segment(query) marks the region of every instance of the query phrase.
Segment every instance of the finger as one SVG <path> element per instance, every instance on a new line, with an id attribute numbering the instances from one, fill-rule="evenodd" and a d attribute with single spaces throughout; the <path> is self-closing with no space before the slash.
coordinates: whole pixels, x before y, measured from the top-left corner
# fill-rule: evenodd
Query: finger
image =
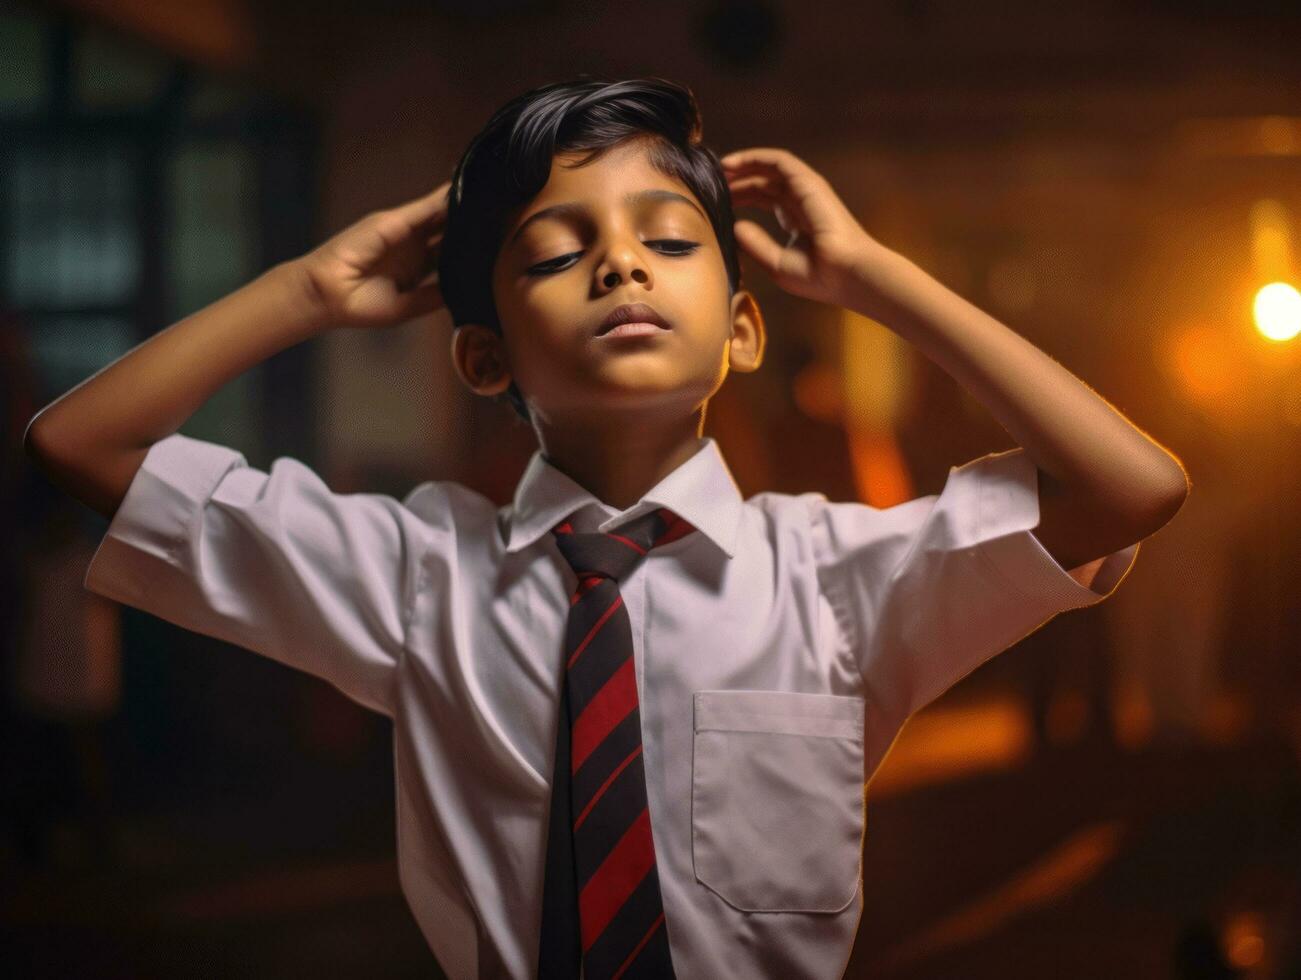
<path id="1" fill-rule="evenodd" d="M 424 219 L 413 223 L 413 230 L 421 234 L 440 233 L 445 229 L 448 216 L 448 211 L 445 201 L 438 206 L 434 212 Z"/>
<path id="2" fill-rule="evenodd" d="M 399 301 L 400 315 L 403 319 L 407 320 L 430 313 L 443 307 L 444 303 L 439 281 L 435 280 L 424 282 L 402 295 Z"/>
<path id="3" fill-rule="evenodd" d="M 814 173 L 809 166 L 789 151 L 781 148 L 755 147 L 732 152 L 719 160 L 726 172 L 739 174 L 753 172 L 757 170 L 775 170 L 788 179 L 794 179 Z"/>
<path id="4" fill-rule="evenodd" d="M 736 190 L 745 190 L 756 188 L 778 198 L 782 198 L 791 204 L 797 203 L 803 195 L 795 193 L 795 186 L 778 171 L 774 169 L 764 169 L 741 174 L 729 175 L 729 188 Z"/>
<path id="5" fill-rule="evenodd" d="M 811 206 L 819 191 L 807 180 L 799 179 L 791 180 L 778 170 L 770 168 L 757 172 L 753 172 L 743 175 L 732 175 L 729 186 L 736 189 L 758 189 L 777 199 L 783 200 L 792 205 L 804 206 L 802 202 L 809 202 Z"/>
<path id="6" fill-rule="evenodd" d="M 720 163 L 725 167 L 729 167 L 745 160 L 750 159 L 756 154 L 770 153 L 776 149 L 771 147 L 747 147 L 731 151 L 719 158 Z"/>
<path id="7" fill-rule="evenodd" d="M 733 202 L 759 202 L 761 206 L 773 206 L 783 203 L 790 209 L 794 204 L 793 199 L 766 177 L 757 176 L 738 180 L 731 188 Z"/>
<path id="8" fill-rule="evenodd" d="M 435 235 L 426 241 L 423 263 L 428 268 L 433 268 L 437 267 L 440 257 L 441 251 L 441 247 L 444 236 L 440 233 Z"/>
<path id="9" fill-rule="evenodd" d="M 734 212 L 744 209 L 751 208 L 774 213 L 779 203 L 768 197 L 758 194 L 738 196 L 732 200 L 732 208 Z"/>
<path id="10" fill-rule="evenodd" d="M 765 188 L 760 186 L 752 186 L 733 189 L 730 196 L 734 206 L 749 206 L 770 207 L 778 201 L 777 197 Z"/>
<path id="11" fill-rule="evenodd" d="M 772 182 L 766 175 L 756 174 L 748 176 L 735 178 L 729 182 L 729 188 L 733 194 L 753 189 L 766 190 L 771 190 Z"/>
<path id="12" fill-rule="evenodd" d="M 734 196 L 750 193 L 757 193 L 770 197 L 775 198 L 784 193 L 783 186 L 779 181 L 766 174 L 754 174 L 749 176 L 734 178 L 729 182 L 729 189 Z"/>
<path id="13" fill-rule="evenodd" d="M 738 242 L 759 264 L 770 276 L 775 275 L 779 269 L 780 259 L 783 248 L 757 223 L 747 220 L 741 220 L 734 223 L 734 234 Z"/>
<path id="14" fill-rule="evenodd" d="M 437 223 L 446 216 L 446 201 L 451 184 L 450 180 L 443 183 L 427 194 L 391 209 L 410 226 L 417 227 L 432 223 Z"/>
<path id="15" fill-rule="evenodd" d="M 784 232 L 801 231 L 808 235 L 813 235 L 812 225 L 804 210 L 791 195 L 778 192 L 763 183 L 753 183 L 736 192 L 733 197 L 734 206 L 750 206 L 762 208 L 773 212 Z"/>
<path id="16" fill-rule="evenodd" d="M 825 182 L 819 173 L 789 151 L 778 148 L 753 148 L 728 155 L 725 173 L 729 180 L 758 175 L 767 175 L 782 192 L 789 193 L 794 200 L 802 202 L 815 195 Z"/>
<path id="17" fill-rule="evenodd" d="M 788 231 L 791 219 L 785 206 L 778 200 L 769 196 L 758 193 L 752 193 L 733 200 L 733 208 L 734 212 L 747 208 L 751 208 L 772 215 L 784 232 Z"/>
<path id="18" fill-rule="evenodd" d="M 409 253 L 399 260 L 402 270 L 392 277 L 398 292 L 406 292 L 423 285 L 439 272 L 439 264 L 436 252 L 427 250 L 413 257 Z"/>

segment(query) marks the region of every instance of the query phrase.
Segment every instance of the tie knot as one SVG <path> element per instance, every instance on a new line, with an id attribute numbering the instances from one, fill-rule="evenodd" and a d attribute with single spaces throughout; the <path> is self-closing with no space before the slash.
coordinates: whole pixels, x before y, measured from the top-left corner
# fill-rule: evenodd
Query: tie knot
<path id="1" fill-rule="evenodd" d="M 667 508 L 659 508 L 606 532 L 576 532 L 568 519 L 552 529 L 560 551 L 579 578 L 595 575 L 623 581 L 652 548 L 672 541 L 694 530 L 693 526 Z"/>

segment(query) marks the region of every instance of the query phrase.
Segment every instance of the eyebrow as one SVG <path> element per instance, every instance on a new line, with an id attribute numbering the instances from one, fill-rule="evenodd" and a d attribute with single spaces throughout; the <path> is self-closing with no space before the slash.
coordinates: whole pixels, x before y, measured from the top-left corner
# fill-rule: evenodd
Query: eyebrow
<path id="1" fill-rule="evenodd" d="M 533 214 L 520 225 L 512 235 L 506 246 L 513 245 L 526 228 L 536 221 L 551 217 L 573 218 L 584 215 L 589 211 L 586 206 L 578 202 L 567 202 L 546 207 Z M 623 199 L 625 205 L 632 206 L 648 201 L 676 201 L 686 203 L 704 218 L 708 220 L 698 205 L 689 198 L 675 191 L 664 189 L 645 189 L 627 193 Z"/>

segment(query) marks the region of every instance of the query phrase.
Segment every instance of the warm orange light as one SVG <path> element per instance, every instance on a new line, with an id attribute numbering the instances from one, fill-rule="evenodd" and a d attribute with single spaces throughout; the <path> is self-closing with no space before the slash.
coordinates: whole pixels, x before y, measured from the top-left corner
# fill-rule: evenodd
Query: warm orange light
<path id="1" fill-rule="evenodd" d="M 1255 280 L 1268 283 L 1256 292 L 1253 305 L 1254 320 L 1259 334 L 1271 341 L 1288 341 L 1301 334 L 1301 295 L 1289 281 L 1297 278 L 1293 257 L 1292 217 L 1289 208 L 1279 199 L 1265 198 L 1255 202 L 1249 212 L 1252 264 Z"/>
<path id="2" fill-rule="evenodd" d="M 1263 937 L 1263 924 L 1259 915 L 1250 911 L 1242 911 L 1224 926 L 1221 941 L 1222 945 L 1231 964 L 1241 969 L 1248 969 L 1259 965 L 1265 955 L 1265 943 Z"/>
<path id="3" fill-rule="evenodd" d="M 842 410 L 859 501 L 883 508 L 908 500 L 914 495 L 912 482 L 895 435 L 910 390 L 911 374 L 908 346 L 898 335 L 883 325 L 846 308 L 841 311 L 840 334 L 840 375 L 842 382 Z"/>
<path id="4" fill-rule="evenodd" d="M 1258 332 L 1269 341 L 1282 342 L 1291 340 L 1301 333 L 1301 295 L 1295 287 L 1285 282 L 1273 282 L 1261 288 L 1256 294 L 1253 304 L 1253 314 Z"/>
<path id="5" fill-rule="evenodd" d="M 874 432 L 895 430 L 905 407 L 911 386 L 910 354 L 907 343 L 887 327 L 852 310 L 845 309 L 840 312 L 840 369 L 843 382 L 845 422 L 847 427 Z"/>
<path id="6" fill-rule="evenodd" d="M 1086 732 L 1087 727 L 1091 720 L 1097 723 L 1097 719 L 1091 719 L 1089 706 L 1086 698 L 1082 692 L 1072 690 L 1062 692 L 1050 699 L 1046 718 L 1047 734 L 1050 740 L 1058 744 L 1070 744 L 1080 739 Z"/>
<path id="7" fill-rule="evenodd" d="M 1283 202 L 1273 198 L 1265 198 L 1257 201 L 1250 207 L 1249 214 L 1252 270 L 1256 281 L 1269 282 L 1294 278 L 1292 239 L 1292 222 L 1290 210 Z"/>
<path id="8" fill-rule="evenodd" d="M 873 431 L 850 427 L 847 432 L 851 462 L 853 469 L 858 500 L 879 508 L 884 508 L 912 499 L 916 493 L 898 442 L 892 433 L 887 431 Z"/>
<path id="9" fill-rule="evenodd" d="M 842 382 L 839 373 L 829 365 L 815 361 L 802 368 L 793 380 L 793 398 L 799 411 L 807 417 L 830 424 L 840 424 L 843 414 Z"/>
<path id="10" fill-rule="evenodd" d="M 1125 676 L 1119 683 L 1114 708 L 1115 735 L 1119 744 L 1128 750 L 1134 750 L 1142 747 L 1150 741 L 1155 727 L 1155 715 L 1150 696 L 1135 676 Z"/>
<path id="11" fill-rule="evenodd" d="M 1113 818 L 1088 826 L 996 886 L 906 937 L 896 945 L 888 948 L 871 963 L 871 975 L 893 971 L 995 935 L 1015 919 L 1035 913 L 1055 903 L 1060 903 L 1079 892 L 1112 864 L 1124 845 L 1127 832 L 1124 821 Z"/>
<path id="12" fill-rule="evenodd" d="M 1209 408 L 1223 404 L 1226 399 L 1249 388 L 1252 383 L 1251 366 L 1241 343 L 1235 343 L 1227 331 L 1208 324 L 1194 324 L 1175 331 L 1169 339 L 1163 359 L 1165 368 L 1172 376 L 1179 388 L 1194 400 Z"/>
<path id="13" fill-rule="evenodd" d="M 909 718 L 871 779 L 870 792 L 873 799 L 914 790 L 920 786 L 967 777 L 986 771 L 1012 769 L 1027 763 L 1032 753 L 1034 735 L 1023 698 L 1009 697 L 988 699 L 975 706 L 951 706 L 939 701 Z"/>

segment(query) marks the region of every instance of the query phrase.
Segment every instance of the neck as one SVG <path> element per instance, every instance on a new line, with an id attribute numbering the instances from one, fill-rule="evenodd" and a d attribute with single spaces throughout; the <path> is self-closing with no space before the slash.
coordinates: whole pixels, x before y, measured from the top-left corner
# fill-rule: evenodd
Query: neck
<path id="1" fill-rule="evenodd" d="M 557 428 L 536 428 L 541 448 L 547 461 L 609 506 L 622 510 L 632 506 L 665 477 L 701 449 L 703 435 L 704 405 L 698 411 L 668 424 L 661 418 L 641 422 L 620 414 Z"/>

